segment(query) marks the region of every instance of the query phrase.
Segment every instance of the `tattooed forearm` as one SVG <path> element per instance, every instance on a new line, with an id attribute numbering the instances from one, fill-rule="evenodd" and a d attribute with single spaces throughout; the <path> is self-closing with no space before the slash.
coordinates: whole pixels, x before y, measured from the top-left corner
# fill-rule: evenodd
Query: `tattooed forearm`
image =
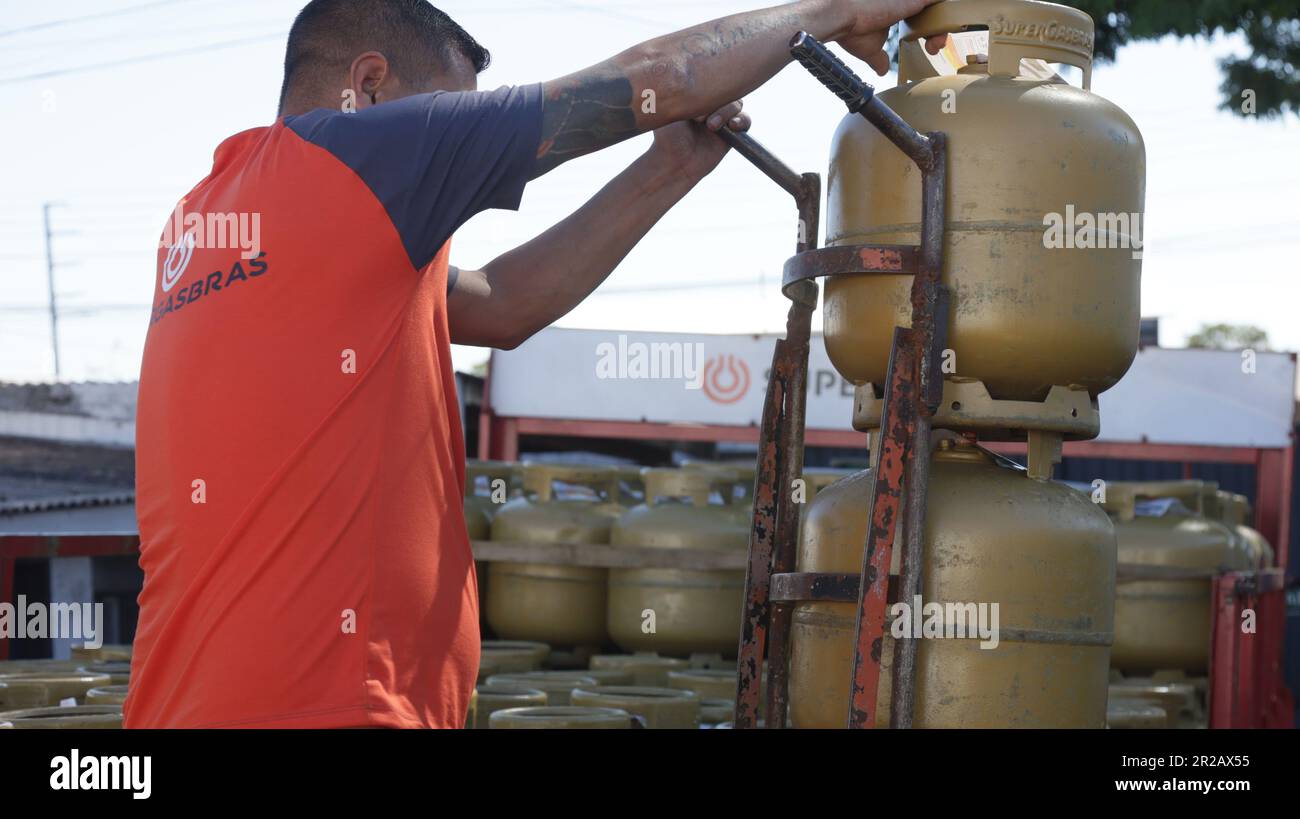
<path id="1" fill-rule="evenodd" d="M 799 0 L 786 5 L 733 15 L 642 43 L 596 66 L 545 85 L 543 128 L 535 173 L 540 176 L 569 159 L 615 144 L 640 132 L 655 129 L 680 120 L 706 116 L 749 93 L 780 71 L 791 60 L 787 43 L 800 29 L 822 39 L 843 37 L 854 31 L 853 21 L 871 0 Z"/>
<path id="2" fill-rule="evenodd" d="M 759 36 L 775 31 L 781 36 L 786 36 L 791 32 L 799 30 L 800 19 L 798 15 L 786 13 L 752 21 L 735 22 L 730 19 L 719 21 L 706 30 L 695 31 L 685 37 L 682 46 L 687 53 L 696 57 L 715 57 L 727 50 L 754 39 Z"/>
<path id="3" fill-rule="evenodd" d="M 639 133 L 633 103 L 632 81 L 613 70 L 595 76 L 588 71 L 574 76 L 574 80 L 548 85 L 543 112 L 542 138 L 538 150 L 534 177 L 544 174 L 566 161 L 614 144 Z"/>

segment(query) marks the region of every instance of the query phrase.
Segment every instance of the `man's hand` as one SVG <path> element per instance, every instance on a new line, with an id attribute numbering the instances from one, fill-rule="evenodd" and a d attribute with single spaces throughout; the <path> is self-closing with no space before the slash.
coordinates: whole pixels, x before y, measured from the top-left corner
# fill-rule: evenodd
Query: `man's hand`
<path id="1" fill-rule="evenodd" d="M 702 179 L 714 170 L 729 150 L 729 146 L 716 133 L 724 128 L 739 132 L 747 131 L 751 124 L 750 117 L 743 112 L 743 102 L 737 101 L 725 106 L 707 117 L 701 117 L 691 121 L 681 121 L 656 129 L 650 153 L 658 164 L 674 168 L 693 179 Z"/>
<path id="2" fill-rule="evenodd" d="M 883 48 L 891 28 L 896 21 L 913 16 L 938 0 L 849 0 L 855 9 L 853 24 L 848 32 L 836 40 L 845 50 L 864 61 L 879 75 L 883 76 L 888 72 L 890 65 L 889 57 Z M 925 39 L 925 49 L 932 54 L 937 54 L 946 42 L 946 34 Z"/>

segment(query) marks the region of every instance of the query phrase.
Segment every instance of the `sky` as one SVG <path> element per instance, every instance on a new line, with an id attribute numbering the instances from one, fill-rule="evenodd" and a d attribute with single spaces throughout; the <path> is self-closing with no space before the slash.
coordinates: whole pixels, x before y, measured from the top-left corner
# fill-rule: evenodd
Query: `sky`
<path id="1" fill-rule="evenodd" d="M 179 197 L 208 173 L 214 148 L 227 136 L 274 120 L 286 32 L 303 0 L 58 0 L 37 4 L 0 0 L 0 85 L 6 117 L 0 132 L 0 381 L 48 381 L 54 378 L 43 211 L 49 202 L 63 380 L 134 380 L 138 373 L 153 287 L 157 236 Z M 1245 51 L 1240 37 L 1169 39 L 1124 47 L 1114 63 L 1096 68 L 1092 89 L 1127 111 L 1144 134 L 1148 165 L 1142 305 L 1144 315 L 1160 317 L 1162 346 L 1179 346 L 1203 323 L 1255 324 L 1267 330 L 1274 349 L 1300 350 L 1297 273 L 1300 223 L 1294 202 L 1300 186 L 1300 120 L 1245 120 L 1217 110 L 1220 57 Z M 731 156 L 656 227 L 595 294 L 558 323 L 567 327 L 721 333 L 780 332 L 788 305 L 777 289 L 782 265 L 793 249 L 795 219 L 789 198 L 737 156 Z M 547 80 L 591 64 L 640 41 L 754 5 L 744 0 L 443 0 L 439 5 L 493 51 L 493 65 L 480 79 L 481 89 Z M 528 187 L 520 212 L 487 211 L 457 232 L 452 263 L 472 269 L 538 234 L 574 210 L 649 146 L 647 135 L 561 167 Z M 825 172 L 831 136 L 845 109 L 801 68 L 792 65 L 746 100 L 755 136 L 796 170 Z M 455 364 L 464 370 L 487 357 L 482 349 L 454 348 Z M 893 75 L 875 81 L 880 89 L 895 84 Z"/>

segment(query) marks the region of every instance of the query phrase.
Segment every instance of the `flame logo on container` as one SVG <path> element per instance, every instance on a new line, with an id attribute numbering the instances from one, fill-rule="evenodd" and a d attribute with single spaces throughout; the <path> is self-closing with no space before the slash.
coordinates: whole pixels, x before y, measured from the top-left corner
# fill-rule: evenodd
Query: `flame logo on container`
<path id="1" fill-rule="evenodd" d="M 161 283 L 163 293 L 171 290 L 183 275 L 190 261 L 196 245 L 196 231 L 187 232 L 181 240 L 170 248 L 163 264 Z"/>
<path id="2" fill-rule="evenodd" d="M 722 404 L 734 404 L 747 394 L 751 381 L 750 371 L 744 361 L 728 354 L 709 359 L 705 364 L 703 372 L 702 389 L 711 401 Z"/>

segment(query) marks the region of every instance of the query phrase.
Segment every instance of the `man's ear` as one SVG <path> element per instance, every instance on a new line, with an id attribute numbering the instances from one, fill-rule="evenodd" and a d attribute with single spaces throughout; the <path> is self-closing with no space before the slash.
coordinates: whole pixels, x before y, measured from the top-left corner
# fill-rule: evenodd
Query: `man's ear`
<path id="1" fill-rule="evenodd" d="M 355 58 L 350 67 L 349 86 L 354 93 L 357 110 L 385 101 L 386 97 L 392 97 L 393 86 L 395 79 L 387 59 L 382 53 L 371 51 L 362 54 Z"/>

